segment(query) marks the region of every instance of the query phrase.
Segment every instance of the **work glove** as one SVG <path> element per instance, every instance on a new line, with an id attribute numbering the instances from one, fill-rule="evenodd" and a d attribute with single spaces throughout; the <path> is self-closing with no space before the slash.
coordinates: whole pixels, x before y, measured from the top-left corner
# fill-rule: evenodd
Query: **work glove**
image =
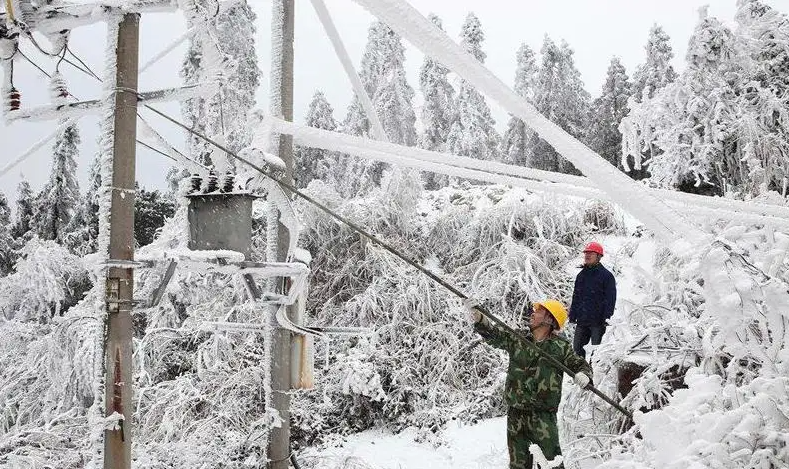
<path id="1" fill-rule="evenodd" d="M 591 380 L 588 375 L 582 372 L 579 372 L 574 375 L 573 379 L 574 383 L 582 389 L 586 389 L 591 384 Z"/>
<path id="2" fill-rule="evenodd" d="M 472 324 L 481 321 L 482 315 L 480 311 L 476 309 L 478 302 L 475 298 L 467 298 L 463 300 L 463 307 L 466 314 L 466 318 L 468 322 Z"/>

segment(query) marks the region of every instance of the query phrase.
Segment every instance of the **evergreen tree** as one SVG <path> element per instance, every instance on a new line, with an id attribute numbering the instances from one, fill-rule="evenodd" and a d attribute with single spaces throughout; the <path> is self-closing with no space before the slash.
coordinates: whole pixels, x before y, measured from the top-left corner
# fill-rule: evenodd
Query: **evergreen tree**
<path id="1" fill-rule="evenodd" d="M 383 59 L 380 70 L 380 80 L 373 96 L 373 102 L 389 142 L 407 146 L 416 146 L 417 138 L 415 126 L 416 118 L 413 105 L 414 91 L 407 81 L 404 63 L 405 59 L 405 48 L 400 37 L 387 27 L 381 50 Z"/>
<path id="2" fill-rule="evenodd" d="M 360 80 L 368 97 L 372 100 L 376 94 L 383 72 L 385 59 L 384 55 L 386 38 L 391 31 L 386 24 L 380 21 L 374 21 L 368 29 L 368 39 L 358 72 Z M 370 137 L 371 126 L 369 121 L 358 97 L 354 95 L 353 99 L 342 125 L 343 132 L 353 135 Z"/>
<path id="3" fill-rule="evenodd" d="M 573 51 L 566 42 L 559 46 L 546 36 L 541 50 L 542 62 L 535 84 L 534 99 L 536 108 L 540 113 L 576 138 L 584 138 L 586 134 L 590 102 L 590 95 L 584 88 L 580 75 L 574 64 Z M 565 160 L 546 142 L 534 134 L 530 144 L 531 161 L 530 166 L 544 170 L 577 173 L 572 164 Z"/>
<path id="4" fill-rule="evenodd" d="M 619 129 L 619 125 L 628 112 L 628 100 L 632 93 L 632 86 L 628 78 L 625 68 L 616 56 L 611 61 L 607 73 L 607 77 L 600 96 L 592 104 L 592 117 L 590 125 L 590 147 L 615 166 L 621 167 L 621 151 L 622 139 Z"/>
<path id="5" fill-rule="evenodd" d="M 67 227 L 71 220 L 80 196 L 76 174 L 76 164 L 75 157 L 78 153 L 78 146 L 81 140 L 75 123 L 64 129 L 56 138 L 53 150 L 53 162 L 49 179 L 40 193 L 36 198 L 33 225 L 35 231 L 39 238 L 46 240 L 53 240 L 59 243 L 63 242 Z M 65 97 L 59 95 L 52 97 L 57 101 L 65 101 Z M 53 84 L 59 80 L 58 75 L 53 75 Z"/>
<path id="6" fill-rule="evenodd" d="M 65 243 L 71 252 L 81 256 L 96 252 L 99 227 L 99 190 L 101 184 L 100 161 L 97 156 L 92 162 L 89 171 L 88 181 L 89 185 L 79 204 L 68 228 Z"/>
<path id="7" fill-rule="evenodd" d="M 477 91 L 475 87 L 466 81 L 462 79 L 456 103 L 456 114 L 447 139 L 448 150 L 452 153 L 464 156 L 469 156 L 485 160 L 498 160 L 498 150 L 500 138 L 495 129 L 495 123 L 484 97 Z M 469 13 L 463 25 L 461 33 L 461 45 L 480 62 L 484 62 L 486 56 L 481 47 L 484 37 L 481 25 L 477 17 L 473 13 Z"/>
<path id="8" fill-rule="evenodd" d="M 503 138 L 501 153 L 504 161 L 510 164 L 527 165 L 530 159 L 529 148 L 529 141 L 533 138 L 534 134 L 519 117 L 511 116 Z M 536 72 L 536 65 L 534 51 L 527 45 L 522 43 L 516 55 L 517 64 L 514 87 L 514 91 L 520 96 L 533 103 L 534 89 L 534 83 Z"/>
<path id="9" fill-rule="evenodd" d="M 255 50 L 255 14 L 247 1 L 241 0 L 216 18 L 217 37 L 211 40 L 211 44 L 204 44 L 207 35 L 193 35 L 182 66 L 181 75 L 186 85 L 200 83 L 210 80 L 216 80 L 217 76 L 209 76 L 207 72 L 222 73 L 220 90 L 212 96 L 196 96 L 186 102 L 182 108 L 183 115 L 193 128 L 203 134 L 223 141 L 231 151 L 237 152 L 250 145 L 251 135 L 246 126 L 248 113 L 254 108 L 256 92 L 260 77 Z M 232 161 L 211 162 L 212 148 L 202 138 L 189 134 L 189 155 L 200 163 L 232 166 Z M 195 0 L 196 5 L 208 10 L 214 6 L 207 0 Z M 170 171 L 169 179 L 179 179 L 187 174 L 180 171 Z M 222 172 L 228 168 L 218 167 L 217 171 Z M 171 186 L 177 186 L 177 182 L 170 180 Z"/>
<path id="10" fill-rule="evenodd" d="M 13 223 L 11 229 L 11 234 L 16 243 L 19 247 L 23 246 L 32 236 L 32 226 L 34 197 L 30 186 L 27 180 L 23 178 L 20 182 L 17 188 L 17 195 L 16 206 Z"/>
<path id="11" fill-rule="evenodd" d="M 149 244 L 154 241 L 156 233 L 165 223 L 166 219 L 172 217 L 175 212 L 175 204 L 162 195 L 158 190 L 149 191 L 136 185 L 137 191 L 137 195 L 135 199 L 135 209 L 134 230 L 136 243 L 140 246 L 144 246 Z"/>
<path id="12" fill-rule="evenodd" d="M 335 185 L 343 179 L 343 175 L 338 172 L 336 156 L 331 152 L 322 149 L 307 147 L 295 146 L 295 181 L 299 187 L 305 187 L 314 179 L 319 179 Z M 321 91 L 316 91 L 310 103 L 304 123 L 308 126 L 324 130 L 334 131 L 338 128 L 333 115 L 334 110 Z"/>
<path id="13" fill-rule="evenodd" d="M 452 124 L 456 117 L 455 102 L 455 91 L 448 79 L 449 70 L 431 57 L 426 56 L 420 71 L 420 87 L 424 100 L 421 116 L 423 132 L 419 139 L 419 146 L 425 149 L 440 152 L 447 152 L 447 138 Z M 444 175 L 429 172 L 424 174 L 425 188 L 434 189 L 447 185 L 449 179 Z M 438 16 L 430 14 L 428 18 L 438 27 L 443 30 L 442 23 Z"/>
<path id="14" fill-rule="evenodd" d="M 687 192 L 721 194 L 725 193 L 758 195 L 770 190 L 782 190 L 789 173 L 789 132 L 783 122 L 789 121 L 789 109 L 779 86 L 787 81 L 782 67 L 789 65 L 786 49 L 789 44 L 789 18 L 766 7 L 763 3 L 753 0 L 740 2 L 737 31 L 733 31 L 717 19 L 707 17 L 705 9 L 689 43 L 685 69 L 678 79 L 641 103 L 635 104 L 620 126 L 623 132 L 623 156 L 633 156 L 639 164 L 643 151 L 647 155 L 651 182 L 658 186 L 674 188 Z"/>
<path id="15" fill-rule="evenodd" d="M 7 199 L 4 193 L 0 192 L 0 277 L 9 274 L 13 269 L 16 257 L 15 252 L 14 240 L 11 234 L 10 211 Z"/>
<path id="16" fill-rule="evenodd" d="M 414 91 L 407 82 L 404 66 L 405 56 L 401 38 L 384 23 L 377 21 L 370 26 L 367 46 L 363 56 L 360 77 L 366 91 L 372 100 L 375 111 L 380 119 L 388 140 L 394 143 L 412 146 L 416 144 L 415 115 L 413 108 Z M 385 164 L 372 161 L 361 161 L 347 157 L 342 159 L 348 181 L 347 186 L 342 192 L 348 195 L 357 195 L 381 184 Z M 370 136 L 370 124 L 362 108 L 358 97 L 355 97 L 343 125 L 343 131 L 358 136 Z"/>
<path id="17" fill-rule="evenodd" d="M 674 55 L 670 43 L 670 39 L 661 26 L 656 24 L 651 28 L 645 49 L 646 53 L 646 61 L 636 69 L 634 76 L 634 87 L 633 94 L 637 102 L 652 98 L 658 90 L 675 81 L 677 75 L 671 64 Z"/>

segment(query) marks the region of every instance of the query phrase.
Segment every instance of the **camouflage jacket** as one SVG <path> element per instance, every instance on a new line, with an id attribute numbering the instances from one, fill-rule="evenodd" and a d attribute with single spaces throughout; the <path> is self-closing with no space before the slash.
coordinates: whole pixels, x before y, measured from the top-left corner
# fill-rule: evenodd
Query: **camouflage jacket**
<path id="1" fill-rule="evenodd" d="M 557 411 L 561 398 L 563 372 L 554 366 L 512 334 L 483 320 L 475 324 L 475 329 L 490 345 L 507 351 L 509 355 L 509 364 L 505 387 L 505 400 L 509 406 L 525 410 Z M 554 335 L 540 342 L 532 342 L 540 349 L 564 364 L 575 373 L 583 372 L 592 377 L 592 367 L 581 357 L 574 353 L 572 346 L 565 338 Z M 531 332 L 523 331 L 524 335 L 531 340 Z"/>

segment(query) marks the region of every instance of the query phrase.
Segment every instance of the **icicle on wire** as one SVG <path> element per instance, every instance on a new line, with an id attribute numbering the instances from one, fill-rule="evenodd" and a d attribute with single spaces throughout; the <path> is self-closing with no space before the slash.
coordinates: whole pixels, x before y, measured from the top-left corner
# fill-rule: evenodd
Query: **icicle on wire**
<path id="1" fill-rule="evenodd" d="M 297 195 L 376 244 L 416 269 L 461 299 L 465 300 L 471 298 L 462 291 L 439 276 L 419 264 L 387 243 L 379 239 L 351 221 L 340 215 L 310 196 L 298 190 L 295 186 L 279 180 L 254 163 L 240 156 L 206 136 L 164 113 L 150 106 L 145 105 L 148 109 L 197 137 L 225 152 L 229 155 L 267 177 L 286 189 Z M 498 325 L 521 341 L 554 366 L 571 376 L 575 374 L 565 365 L 539 348 L 522 333 L 514 329 L 483 306 L 479 305 L 474 307 L 494 323 Z M 633 418 L 632 413 L 625 409 L 618 403 L 591 384 L 587 389 L 592 392 L 614 408 L 629 418 Z"/>

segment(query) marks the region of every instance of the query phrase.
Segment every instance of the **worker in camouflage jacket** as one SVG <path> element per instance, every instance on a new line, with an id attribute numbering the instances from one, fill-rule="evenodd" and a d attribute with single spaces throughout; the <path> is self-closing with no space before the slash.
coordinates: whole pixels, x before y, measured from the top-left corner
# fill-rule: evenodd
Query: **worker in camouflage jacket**
<path id="1" fill-rule="evenodd" d="M 505 350 L 509 355 L 509 364 L 505 387 L 505 400 L 508 406 L 507 423 L 507 438 L 511 469 L 531 469 L 534 461 L 528 447 L 532 444 L 538 445 L 546 457 L 551 460 L 561 453 L 558 435 L 557 414 L 562 392 L 563 372 L 515 335 L 500 327 L 493 325 L 476 309 L 473 300 L 467 300 L 465 304 L 476 331 L 492 346 Z M 547 300 L 526 308 L 529 315 L 529 330 L 522 333 L 538 349 L 562 363 L 574 373 L 573 379 L 576 384 L 585 389 L 591 384 L 592 371 L 590 365 L 581 357 L 575 354 L 570 343 L 558 334 L 568 318 L 568 312 L 558 300 Z"/>

